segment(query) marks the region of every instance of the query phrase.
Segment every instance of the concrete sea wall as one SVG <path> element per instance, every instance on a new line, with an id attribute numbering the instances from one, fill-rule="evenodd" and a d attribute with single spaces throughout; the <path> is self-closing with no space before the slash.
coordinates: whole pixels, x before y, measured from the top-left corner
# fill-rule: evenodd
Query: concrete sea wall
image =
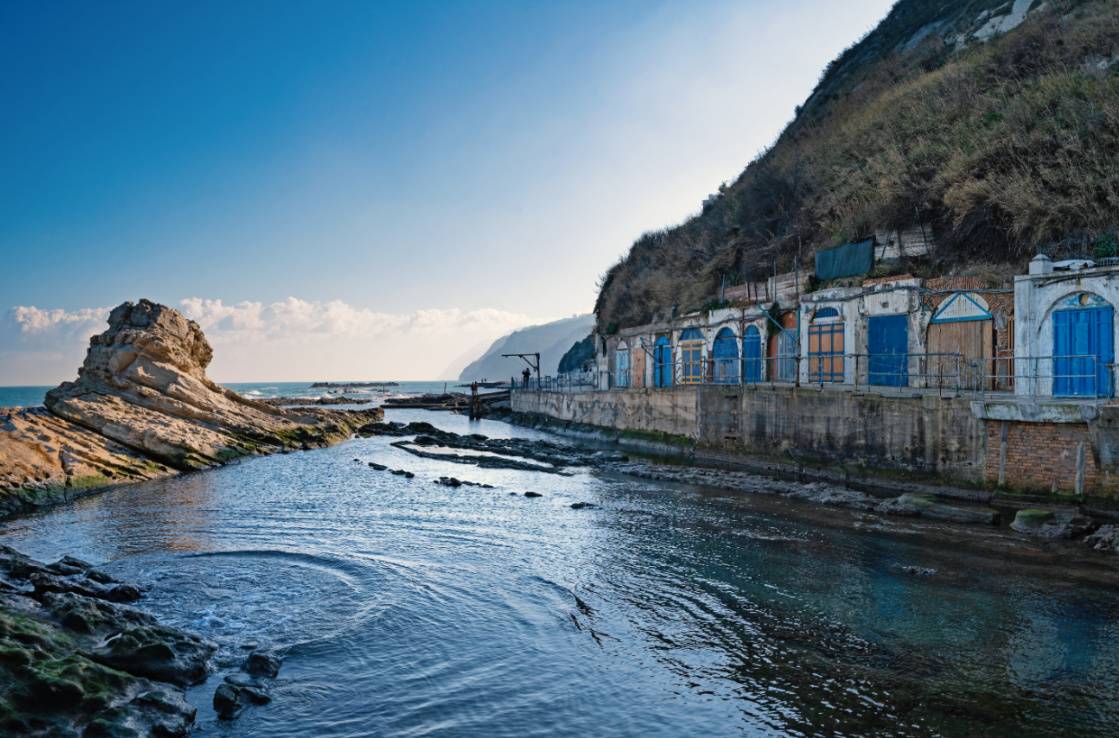
<path id="1" fill-rule="evenodd" d="M 943 397 L 930 393 L 883 394 L 856 392 L 844 387 L 742 386 L 699 385 L 670 388 L 575 392 L 514 392 L 511 401 L 513 412 L 544 416 L 561 421 L 616 430 L 689 439 L 699 447 L 731 456 L 736 454 L 800 464 L 863 466 L 869 471 L 911 472 L 956 483 L 979 484 L 1026 492 L 1113 495 L 1116 488 L 1113 471 L 1119 458 L 1119 433 L 1108 430 L 1107 413 L 1072 403 L 1024 404 L 1017 399 L 980 403 L 965 397 Z"/>

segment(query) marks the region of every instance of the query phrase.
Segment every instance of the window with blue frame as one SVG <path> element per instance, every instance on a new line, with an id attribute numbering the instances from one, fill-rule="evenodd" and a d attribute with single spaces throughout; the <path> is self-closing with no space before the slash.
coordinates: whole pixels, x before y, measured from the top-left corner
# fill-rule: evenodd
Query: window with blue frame
<path id="1" fill-rule="evenodd" d="M 825 307 L 817 310 L 808 329 L 808 373 L 810 382 L 827 383 L 843 382 L 845 375 L 844 336 L 845 324 L 837 309 L 833 307 Z"/>

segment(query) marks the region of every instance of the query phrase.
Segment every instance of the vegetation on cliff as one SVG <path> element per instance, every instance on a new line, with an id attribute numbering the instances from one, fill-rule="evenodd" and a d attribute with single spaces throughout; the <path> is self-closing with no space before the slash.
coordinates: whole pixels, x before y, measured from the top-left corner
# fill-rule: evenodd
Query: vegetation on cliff
<path id="1" fill-rule="evenodd" d="M 675 306 L 685 309 L 702 307 L 724 279 L 734 282 L 792 269 L 798 257 L 810 269 L 813 251 L 871 234 L 875 229 L 910 227 L 919 222 L 932 229 L 938 247 L 917 270 L 968 272 L 985 264 L 1018 266 L 1038 248 L 1055 255 L 1117 255 L 1119 215 L 1119 5 L 1111 0 L 900 0 L 881 24 L 829 65 L 815 90 L 774 145 L 705 203 L 702 212 L 679 226 L 643 235 L 603 278 L 596 307 L 600 330 L 643 323 Z"/>

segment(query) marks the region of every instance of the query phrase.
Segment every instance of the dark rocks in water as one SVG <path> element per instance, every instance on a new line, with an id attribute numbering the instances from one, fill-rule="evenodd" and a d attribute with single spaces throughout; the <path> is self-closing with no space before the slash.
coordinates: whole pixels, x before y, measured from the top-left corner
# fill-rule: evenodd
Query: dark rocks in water
<path id="1" fill-rule="evenodd" d="M 406 470 L 400 469 L 394 469 L 390 473 L 397 476 L 401 476 L 405 478 L 412 479 L 415 475 L 411 472 Z"/>
<path id="2" fill-rule="evenodd" d="M 186 736 L 196 712 L 184 699 L 183 687 L 204 681 L 216 646 L 194 635 L 160 624 L 153 616 L 120 603 L 140 593 L 140 589 L 118 581 L 85 562 L 68 557 L 52 564 L 41 564 L 8 547 L 0 547 L 0 576 L 8 585 L 0 596 L 0 735 Z"/>
<path id="3" fill-rule="evenodd" d="M 565 466 L 586 466 L 626 460 L 624 455 L 609 452 L 584 450 L 574 446 L 547 441 L 518 438 L 491 438 L 481 434 L 462 435 L 441 430 L 426 422 L 401 423 L 395 422 L 379 422 L 365 425 L 358 429 L 358 435 L 404 437 L 413 436 L 412 441 L 397 441 L 391 445 L 421 457 L 492 468 L 500 468 L 557 473 Z M 460 450 L 482 452 L 474 455 L 442 453 L 425 450 L 437 446 Z M 530 461 L 520 461 L 517 457 Z"/>
<path id="4" fill-rule="evenodd" d="M 385 465 L 373 462 L 368 462 L 368 466 L 373 469 L 379 471 L 385 471 L 389 468 Z"/>
<path id="5" fill-rule="evenodd" d="M 274 678 L 278 675 L 282 662 L 280 658 L 272 654 L 257 651 L 250 654 L 247 658 L 242 668 L 248 674 L 255 677 L 261 677 Z"/>
<path id="6" fill-rule="evenodd" d="M 570 505 L 570 508 L 576 510 L 597 508 L 598 506 L 592 503 L 586 502 L 575 502 Z"/>
<path id="7" fill-rule="evenodd" d="M 907 493 L 893 499 L 887 500 L 877 505 L 875 510 L 880 513 L 912 517 L 917 517 L 959 523 L 997 525 L 1000 519 L 999 512 L 986 508 L 958 507 L 938 502 L 927 496 Z"/>
<path id="8" fill-rule="evenodd" d="M 457 487 L 466 486 L 489 489 L 493 489 L 493 485 L 473 482 L 458 479 L 454 477 L 448 477 L 444 476 L 439 478 L 435 483 L 445 486 L 457 488 Z"/>
<path id="9" fill-rule="evenodd" d="M 258 679 L 242 674 L 233 674 L 225 677 L 223 682 L 216 690 L 213 699 L 213 706 L 215 711 L 221 719 L 230 720 L 236 718 L 248 705 L 262 705 L 271 702 L 271 696 L 266 685 Z"/>
<path id="10" fill-rule="evenodd" d="M 542 494 L 537 492 L 531 491 L 524 492 L 524 497 L 529 498 L 538 498 L 543 496 Z"/>
<path id="11" fill-rule="evenodd" d="M 384 436 L 397 437 L 424 434 L 440 433 L 441 431 L 431 424 L 423 421 L 405 423 L 395 422 L 374 422 L 363 425 L 357 429 L 357 434 L 361 436 Z"/>
<path id="12" fill-rule="evenodd" d="M 1096 550 L 1114 552 L 1119 553 L 1119 525 L 1107 524 L 1102 526 L 1085 538 L 1085 543 Z"/>
<path id="13" fill-rule="evenodd" d="M 519 496 L 517 492 L 509 492 L 509 496 Z"/>
<path id="14" fill-rule="evenodd" d="M 1098 525 L 1093 520 L 1072 510 L 1021 509 L 1017 512 L 1010 528 L 1021 534 L 1035 538 L 1068 540 L 1081 537 L 1094 531 Z"/>
<path id="15" fill-rule="evenodd" d="M 915 576 L 924 577 L 928 577 L 933 576 L 937 573 L 936 569 L 911 565 L 902 565 L 897 567 L 898 570 L 904 573 Z"/>

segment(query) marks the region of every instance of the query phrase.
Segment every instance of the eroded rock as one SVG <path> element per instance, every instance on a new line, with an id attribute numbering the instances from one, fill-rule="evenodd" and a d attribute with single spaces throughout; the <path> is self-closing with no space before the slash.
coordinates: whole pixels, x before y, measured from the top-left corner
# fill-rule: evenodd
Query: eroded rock
<path id="1" fill-rule="evenodd" d="M 47 566 L 6 547 L 0 547 L 0 572 L 13 588 L 0 594 L 0 735 L 186 736 L 196 712 L 184 699 L 183 687 L 204 681 L 215 646 L 200 637 L 160 624 L 153 616 L 113 600 L 118 589 L 129 586 L 77 559 L 66 558 Z"/>
<path id="2" fill-rule="evenodd" d="M 46 394 L 45 408 L 6 410 L 0 416 L 0 517 L 57 502 L 113 485 L 163 477 L 180 471 L 215 466 L 242 455 L 319 447 L 350 437 L 355 429 L 383 417 L 382 410 L 343 411 L 320 408 L 285 409 L 245 398 L 211 381 L 205 374 L 213 353 L 199 326 L 171 308 L 144 300 L 124 303 L 110 313 L 108 330 L 92 338 L 77 381 L 64 383 Z"/>
<path id="3" fill-rule="evenodd" d="M 1069 539 L 1078 538 L 1092 532 L 1098 526 L 1093 520 L 1072 510 L 1021 509 L 1017 512 L 1010 528 L 1019 533 L 1035 538 L 1052 539 Z"/>

